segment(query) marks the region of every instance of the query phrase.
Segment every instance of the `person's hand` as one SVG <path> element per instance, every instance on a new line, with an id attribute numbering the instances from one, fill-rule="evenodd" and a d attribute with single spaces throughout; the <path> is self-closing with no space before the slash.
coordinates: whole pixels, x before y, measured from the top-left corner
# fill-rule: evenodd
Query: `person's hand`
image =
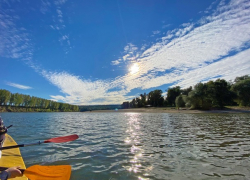
<path id="1" fill-rule="evenodd" d="M 18 167 L 12 167 L 7 169 L 6 171 L 8 174 L 8 178 L 13 178 L 22 176 L 22 172 L 19 170 L 20 166 L 16 166 Z"/>

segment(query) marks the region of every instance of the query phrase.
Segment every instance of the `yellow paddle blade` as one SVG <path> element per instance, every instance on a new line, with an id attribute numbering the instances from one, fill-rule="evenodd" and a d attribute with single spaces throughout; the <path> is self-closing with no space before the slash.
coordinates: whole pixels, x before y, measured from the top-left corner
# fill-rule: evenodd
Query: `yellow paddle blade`
<path id="1" fill-rule="evenodd" d="M 25 176 L 31 180 L 68 180 L 70 179 L 71 171 L 71 167 L 70 165 L 66 165 L 48 166 L 35 165 L 25 169 L 24 174 Z"/>

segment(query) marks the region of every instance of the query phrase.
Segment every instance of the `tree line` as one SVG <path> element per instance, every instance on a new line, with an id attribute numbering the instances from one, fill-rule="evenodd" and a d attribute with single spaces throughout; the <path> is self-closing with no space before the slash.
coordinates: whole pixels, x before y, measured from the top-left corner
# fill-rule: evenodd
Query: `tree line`
<path id="1" fill-rule="evenodd" d="M 60 111 L 64 112 L 79 111 L 79 107 L 75 105 L 72 105 L 65 103 L 56 102 L 54 101 L 27 95 L 16 93 L 11 93 L 10 91 L 2 89 L 0 89 L 0 105 L 3 106 L 9 106 L 13 107 L 13 106 L 17 107 L 28 108 L 38 108 L 42 110 L 40 111 Z M 29 110 L 32 111 L 32 110 L 33 109 Z"/>
<path id="2" fill-rule="evenodd" d="M 195 85 L 185 89 L 181 89 L 179 85 L 166 90 L 168 96 L 164 99 L 162 90 L 157 89 L 148 93 L 140 94 L 140 96 L 135 98 L 130 102 L 123 102 L 122 108 L 137 108 L 150 106 L 155 107 L 168 107 L 166 106 L 175 107 L 186 107 L 192 109 L 201 109 L 222 108 L 225 106 L 235 105 L 244 106 L 250 106 L 250 75 L 244 75 L 246 76 L 236 77 L 234 81 L 227 81 L 223 79 L 218 79 L 214 81 L 209 81 L 205 83 L 200 82 Z"/>

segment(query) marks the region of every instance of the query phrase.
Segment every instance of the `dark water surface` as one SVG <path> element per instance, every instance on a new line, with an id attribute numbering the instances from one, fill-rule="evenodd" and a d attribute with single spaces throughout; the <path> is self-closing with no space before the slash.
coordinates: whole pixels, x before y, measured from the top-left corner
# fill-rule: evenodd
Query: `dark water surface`
<path id="1" fill-rule="evenodd" d="M 249 114 L 188 114 L 146 113 L 0 113 L 6 126 L 13 124 L 13 127 L 9 129 L 9 134 L 19 143 L 30 143 L 48 139 L 55 137 L 73 134 L 78 134 L 80 138 L 76 141 L 59 144 L 46 144 L 21 148 L 21 152 L 27 167 L 37 164 L 54 165 L 70 164 L 72 168 L 71 180 L 137 180 L 150 179 L 154 180 L 167 179 L 226 179 L 250 179 L 250 118 Z"/>

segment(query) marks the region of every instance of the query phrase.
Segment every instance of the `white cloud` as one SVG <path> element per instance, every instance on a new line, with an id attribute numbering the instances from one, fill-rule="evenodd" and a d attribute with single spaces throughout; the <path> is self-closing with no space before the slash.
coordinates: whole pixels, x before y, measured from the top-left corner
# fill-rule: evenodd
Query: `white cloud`
<path id="1" fill-rule="evenodd" d="M 109 91 L 113 88 L 112 82 L 106 81 L 102 81 L 98 80 L 93 82 L 89 80 L 83 79 L 77 76 L 72 75 L 65 72 L 58 73 L 43 71 L 42 73 L 44 77 L 48 79 L 51 83 L 59 88 L 62 93 L 66 94 L 66 96 L 51 95 L 52 99 L 55 100 L 61 100 L 68 103 L 75 104 L 112 104 L 116 102 L 116 103 L 121 101 L 119 100 L 125 100 L 123 96 L 126 92 L 122 93 L 122 91 L 116 92 L 118 91 Z"/>
<path id="2" fill-rule="evenodd" d="M 32 89 L 32 87 L 19 84 L 15 83 L 7 82 L 6 84 L 13 87 L 26 90 L 28 89 Z"/>
<path id="3" fill-rule="evenodd" d="M 155 35 L 160 33 L 160 31 L 158 30 L 154 31 L 153 32 L 154 36 Z"/>
<path id="4" fill-rule="evenodd" d="M 201 68 L 196 69 L 187 73 L 180 75 L 177 80 L 181 80 L 180 82 L 176 84 L 182 87 L 187 87 L 191 85 L 195 85 L 198 82 L 204 82 L 209 81 L 206 79 L 213 80 L 218 79 L 216 78 L 212 78 L 218 76 L 228 81 L 230 80 L 234 80 L 236 76 L 242 76 L 248 74 L 250 74 L 250 61 L 249 57 L 250 53 L 250 49 L 237 53 L 236 55 L 225 58 L 220 61 L 213 63 Z M 186 78 L 188 77 L 193 77 L 191 78 Z"/>
<path id="5" fill-rule="evenodd" d="M 51 3 L 47 0 L 41 0 L 41 4 L 40 11 L 42 14 L 46 14 L 48 12 L 51 5 Z"/>
<path id="6" fill-rule="evenodd" d="M 193 85 L 199 82 L 217 77 L 223 78 L 229 80 L 241 75 L 250 74 L 250 51 L 249 47 L 250 37 L 250 2 L 242 0 L 234 0 L 227 4 L 221 2 L 217 9 L 210 15 L 202 18 L 196 22 L 182 24 L 179 29 L 175 29 L 169 32 L 157 42 L 147 49 L 145 45 L 140 49 L 130 43 L 124 49 L 124 55 L 118 60 L 112 62 L 113 66 L 121 63 L 121 59 L 132 62 L 136 61 L 140 67 L 140 71 L 136 75 L 126 74 L 113 79 L 93 81 L 88 80 L 66 73 L 44 73 L 44 75 L 50 82 L 58 87 L 66 96 L 51 96 L 55 99 L 63 100 L 67 102 L 79 104 L 97 104 L 120 103 L 132 96 L 125 96 L 134 89 L 137 88 L 144 90 L 167 84 L 179 85 L 184 88 Z"/>
<path id="7" fill-rule="evenodd" d="M 126 61 L 130 55 L 131 54 L 127 54 L 122 57 L 124 61 Z"/>
<path id="8" fill-rule="evenodd" d="M 19 17 L 15 15 L 13 11 L 8 11 L 0 7 L 0 56 L 8 58 L 20 59 L 24 60 L 27 64 L 31 64 L 30 60 L 33 55 L 33 49 L 30 42 L 29 36 L 25 28 L 19 27 L 18 28 L 15 24 L 18 20 Z"/>
<path id="9" fill-rule="evenodd" d="M 171 25 L 172 24 L 167 24 L 162 26 L 163 29 L 166 28 L 170 27 Z"/>
<path id="10" fill-rule="evenodd" d="M 124 51 L 125 49 L 125 52 L 131 53 L 131 54 L 135 52 L 135 51 L 139 49 L 134 45 L 135 44 L 129 43 L 126 47 L 125 45 Z"/>
<path id="11" fill-rule="evenodd" d="M 111 64 L 112 65 L 119 65 L 121 63 L 121 59 L 117 59 L 119 60 L 112 61 Z"/>
<path id="12" fill-rule="evenodd" d="M 54 5 L 59 5 L 57 6 L 65 4 L 67 1 L 68 0 L 57 0 L 53 2 L 56 4 Z"/>
<path id="13" fill-rule="evenodd" d="M 58 21 L 61 23 L 65 22 L 63 20 L 63 13 L 62 12 L 59 8 L 55 11 L 57 11 L 58 17 Z"/>

